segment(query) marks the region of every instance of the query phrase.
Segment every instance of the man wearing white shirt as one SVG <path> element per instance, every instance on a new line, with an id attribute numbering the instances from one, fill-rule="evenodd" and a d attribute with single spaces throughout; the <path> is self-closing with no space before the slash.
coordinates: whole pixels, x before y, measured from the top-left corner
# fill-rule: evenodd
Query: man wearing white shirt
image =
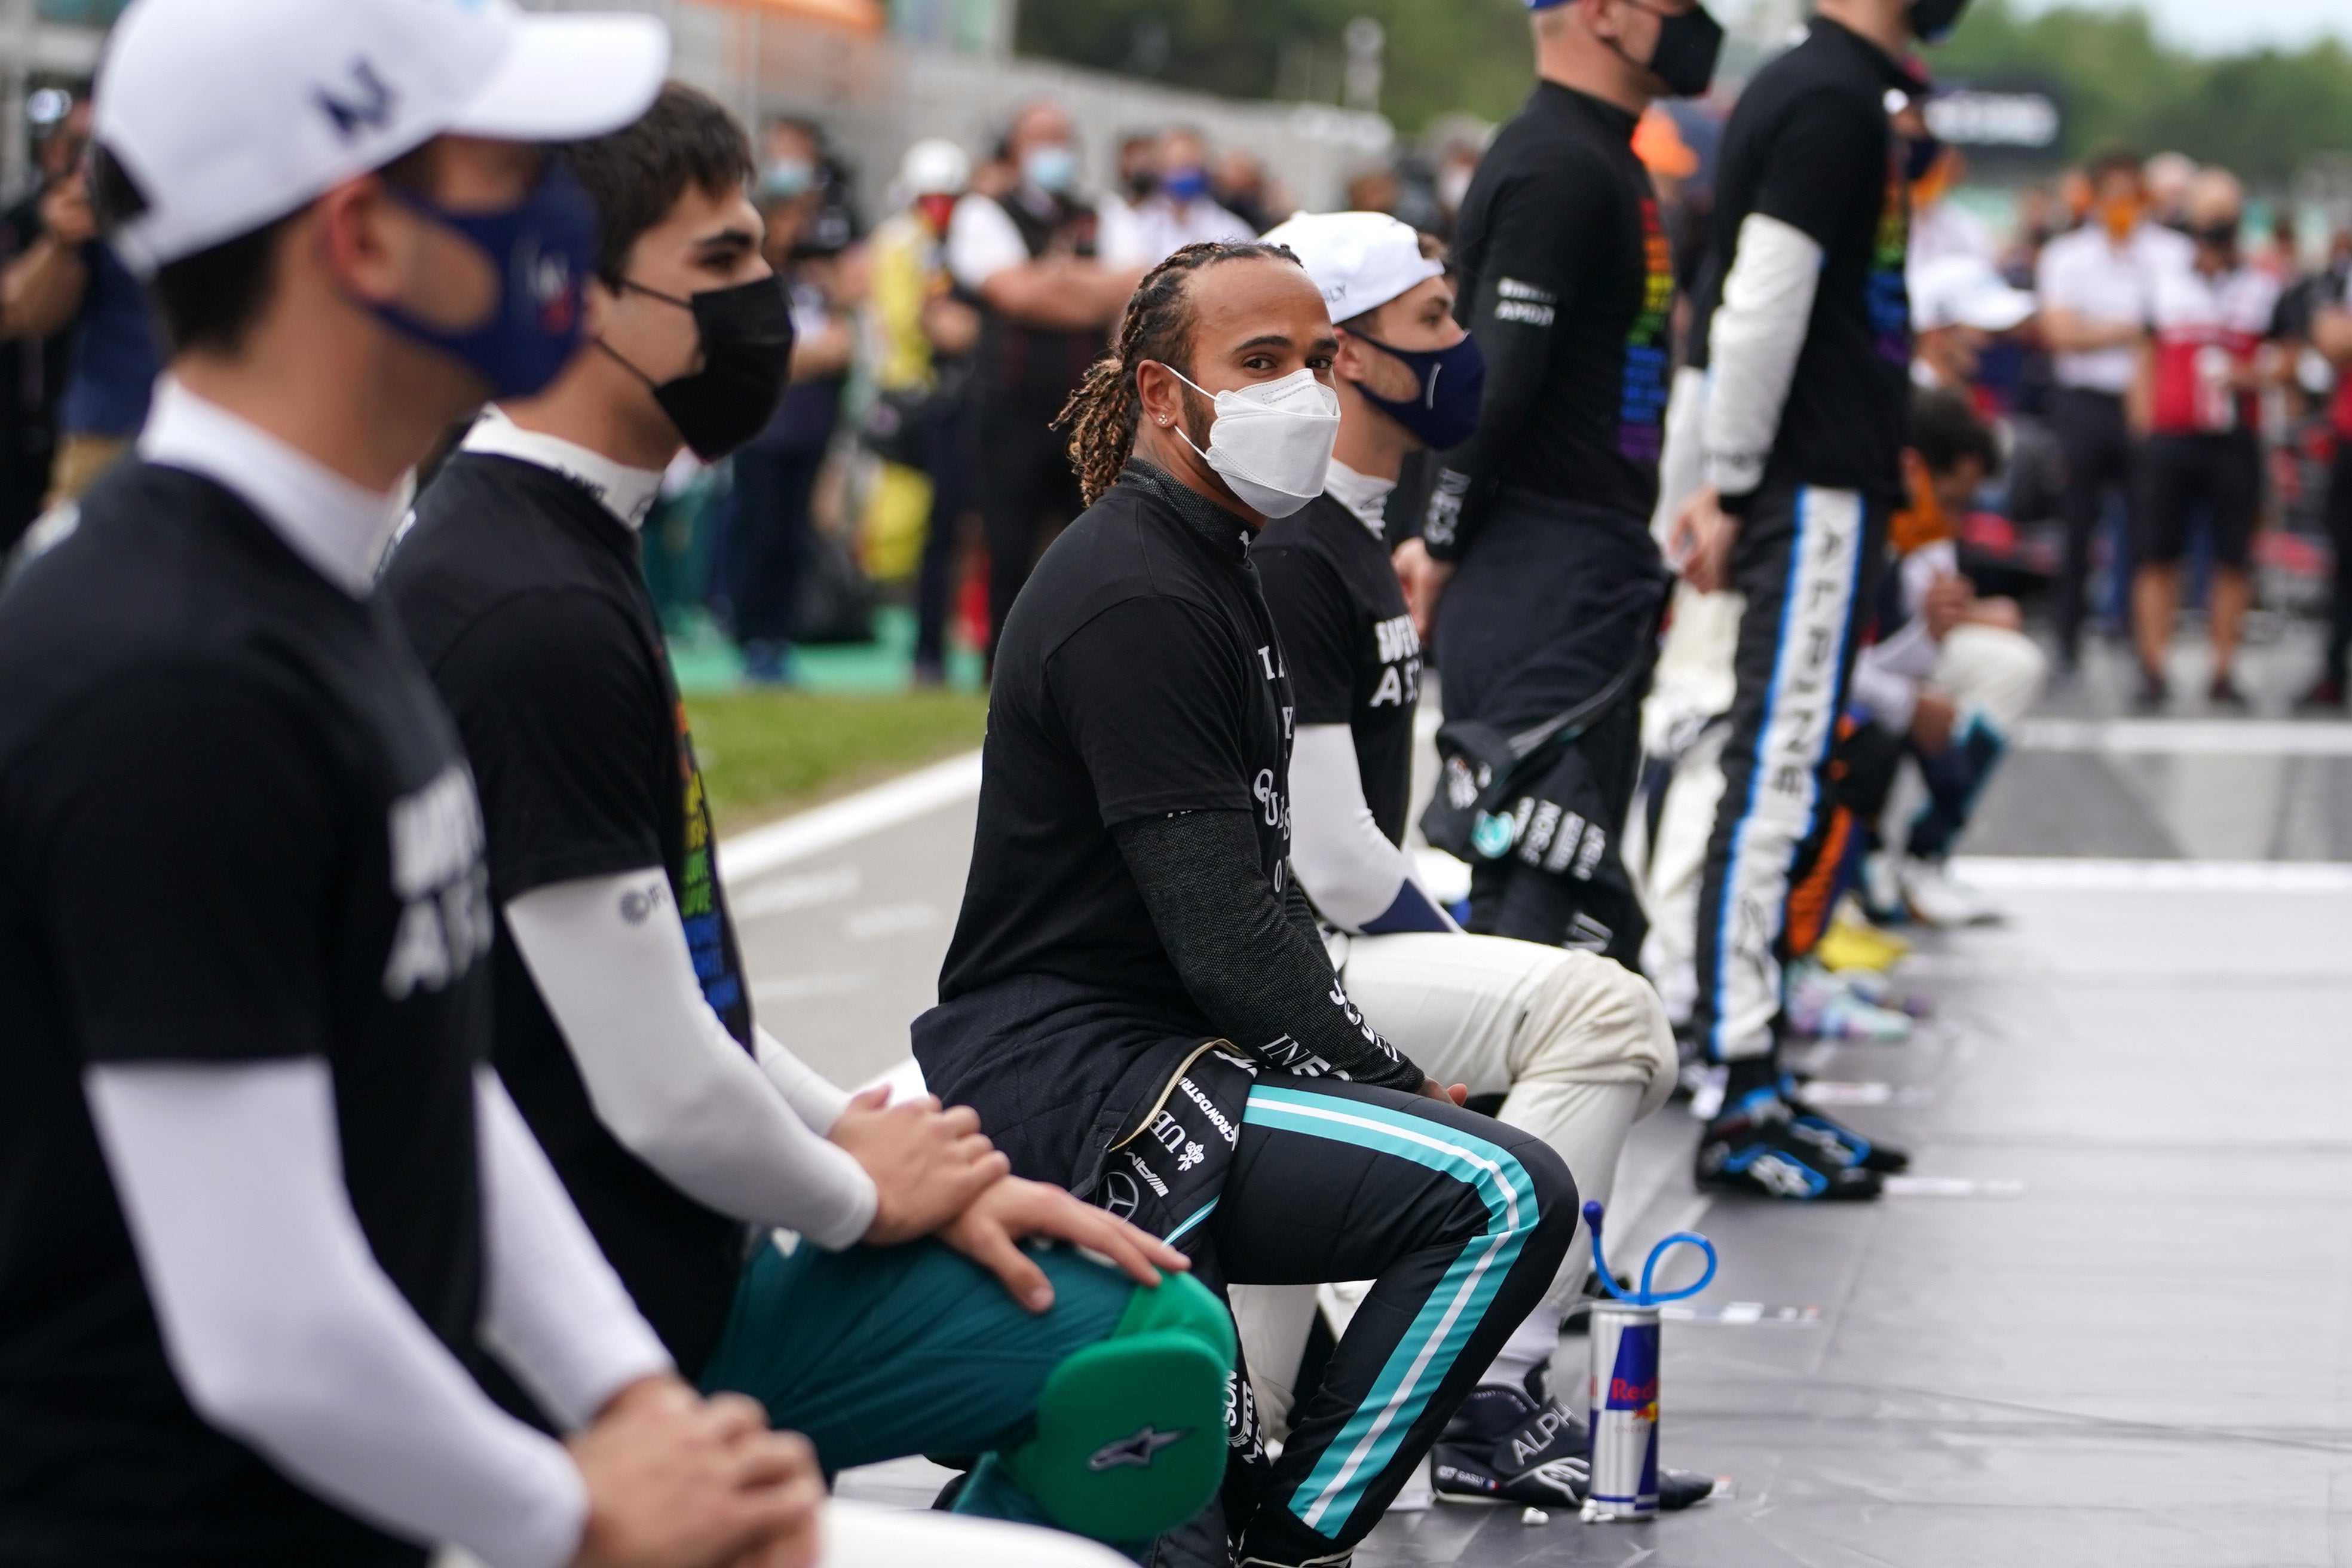
<path id="1" fill-rule="evenodd" d="M 93 187 L 111 245 L 151 282 L 174 354 L 139 455 L 46 524 L 0 608 L 0 1560 L 20 1564 L 423 1564 L 433 1542 L 457 1542 L 496 1568 L 809 1562 L 821 1488 L 805 1444 L 769 1434 L 748 1401 L 699 1401 L 629 1303 L 487 1062 L 489 993 L 479 810 L 448 719 L 367 591 L 404 477 L 450 420 L 487 395 L 541 385 L 576 348 L 586 201 L 547 169 L 535 143 L 625 123 L 654 95 L 667 56 L 659 26 L 635 17 L 529 19 L 501 0 L 138 0 L 116 31 L 97 90 Z M 494 1356 L 573 1437 L 566 1445 L 505 1413 L 477 1381 Z"/>
<path id="2" fill-rule="evenodd" d="M 2057 610 L 2061 663 L 2071 669 L 2077 662 L 2093 538 L 2110 490 L 2118 493 L 2129 520 L 2137 507 L 2136 441 L 2126 414 L 2126 397 L 2136 377 L 2137 350 L 2147 335 L 2153 279 L 2160 270 L 2186 260 L 2187 240 L 2148 219 L 2139 163 L 2135 154 L 2118 148 L 2101 154 L 2089 167 L 2095 201 L 2091 221 L 2046 246 L 2037 265 L 2036 286 L 2044 336 L 2054 353 L 2055 426 L 2067 473 L 2061 509 L 2065 538 Z"/>
<path id="3" fill-rule="evenodd" d="M 1015 189 L 1001 196 L 968 195 L 957 204 L 945 244 L 948 268 L 956 283 L 982 306 L 982 330 L 974 360 L 974 482 L 989 558 L 991 655 L 1006 615 L 1043 545 L 1083 507 L 1054 421 L 1097 358 L 1148 262 L 1130 209 L 1114 201 L 1096 207 L 1079 195 L 1080 158 L 1068 116 L 1051 100 L 1038 100 L 1016 110 L 1006 137 L 1006 153 L 1021 176 Z"/>
<path id="4" fill-rule="evenodd" d="M 1157 151 L 1157 172 L 1153 188 L 1132 206 L 1141 254 L 1154 264 L 1187 244 L 1246 241 L 1256 236 L 1247 224 L 1220 205 L 1211 193 L 1205 142 L 1198 132 L 1179 128 L 1163 134 Z"/>

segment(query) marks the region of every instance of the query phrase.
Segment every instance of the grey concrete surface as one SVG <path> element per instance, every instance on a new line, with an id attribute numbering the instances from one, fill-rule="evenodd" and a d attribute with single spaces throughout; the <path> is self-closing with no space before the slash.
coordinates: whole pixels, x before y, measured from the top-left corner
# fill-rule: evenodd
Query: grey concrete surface
<path id="1" fill-rule="evenodd" d="M 1518 1510 L 1446 1506 L 1387 1520 L 1358 1555 L 1363 1568 L 1538 1563 L 1618 1568 L 1941 1568 L 1990 1563 L 2290 1568 L 2352 1561 L 2352 878 L 2311 863 L 2352 859 L 2352 726 L 2276 723 L 2310 650 L 2288 637 L 2247 660 L 2272 723 L 2220 740 L 2186 700 L 2172 729 L 2045 729 L 1990 790 L 1967 850 L 1979 856 L 2084 858 L 2075 887 L 2011 858 L 1986 866 L 2013 919 L 2002 927 L 1926 936 L 1900 974 L 1937 1010 L 1910 1045 L 1816 1049 L 1809 1066 L 1858 1100 L 1844 1118 L 1915 1152 L 1923 1192 L 1862 1207 L 1805 1208 L 1700 1198 L 1686 1173 L 1696 1125 L 1675 1105 L 1636 1130 L 1621 1180 L 1617 1257 L 1675 1227 L 1700 1228 L 1722 1248 L 1722 1276 L 1666 1333 L 1663 1413 L 1666 1460 L 1734 1478 L 1732 1497 L 1651 1525 L 1521 1524 Z M 864 1082 L 905 1058 L 907 1022 L 927 1004 L 960 896 L 972 814 L 965 802 L 732 889 L 761 1017 L 842 1083 Z M 2105 649 L 2081 681 L 2053 694 L 2047 716 L 2105 724 L 2119 716 L 2122 684 Z M 943 1478 L 919 1460 L 845 1476 L 844 1493 L 919 1507 Z M 2179 860 L 2251 862 L 2207 887 Z"/>

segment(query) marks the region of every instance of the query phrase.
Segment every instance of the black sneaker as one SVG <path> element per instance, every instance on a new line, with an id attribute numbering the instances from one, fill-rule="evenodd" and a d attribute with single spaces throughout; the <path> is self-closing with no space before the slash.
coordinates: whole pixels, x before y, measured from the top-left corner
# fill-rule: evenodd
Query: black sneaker
<path id="1" fill-rule="evenodd" d="M 1881 1196 L 1883 1180 L 1877 1172 L 1825 1154 L 1822 1144 L 1839 1141 L 1795 1131 L 1798 1118 L 1778 1094 L 1769 1088 L 1753 1092 L 1706 1128 L 1696 1152 L 1694 1175 L 1698 1185 L 1788 1201 L 1864 1201 Z"/>
<path id="2" fill-rule="evenodd" d="M 1590 1433 L 1585 1423 L 1549 1400 L 1538 1401 L 1525 1391 L 1502 1384 L 1481 1384 L 1456 1412 L 1432 1453 L 1435 1493 L 1443 1501 L 1514 1503 L 1547 1510 L 1580 1509 L 1589 1490 Z M 1718 1483 L 1712 1478 L 1661 1467 L 1660 1511 L 1679 1511 L 1714 1496 Z"/>
<path id="3" fill-rule="evenodd" d="M 2168 682 L 2164 675 L 2143 665 L 2139 670 L 2137 685 L 2131 700 L 2131 706 L 2136 711 L 2146 714 L 2158 713 L 2165 710 L 2169 700 Z"/>
<path id="4" fill-rule="evenodd" d="M 1906 1172 L 1912 1161 L 1906 1152 L 1872 1141 L 1824 1114 L 1803 1099 L 1802 1084 L 1792 1076 L 1784 1073 L 1780 1094 L 1793 1113 L 1790 1133 L 1818 1150 L 1823 1161 L 1887 1175 Z"/>
<path id="5" fill-rule="evenodd" d="M 2228 672 L 2215 674 L 2209 686 L 2208 703 L 2214 709 L 2242 714 L 2251 711 L 2251 700 Z"/>
<path id="6" fill-rule="evenodd" d="M 2312 712 L 2342 712 L 2347 708 L 2347 695 L 2345 682 L 2339 677 L 2323 676 L 2297 698 L 2295 705 L 2298 711 Z"/>

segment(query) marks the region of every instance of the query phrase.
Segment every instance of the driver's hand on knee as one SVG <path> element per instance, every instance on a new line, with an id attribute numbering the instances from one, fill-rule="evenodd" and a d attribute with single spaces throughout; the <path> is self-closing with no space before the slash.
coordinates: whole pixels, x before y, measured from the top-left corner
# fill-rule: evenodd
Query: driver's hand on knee
<path id="1" fill-rule="evenodd" d="M 1426 1079 L 1419 1092 L 1423 1096 L 1458 1107 L 1465 1105 L 1469 1092 L 1466 1084 L 1458 1083 L 1451 1086 L 1444 1086 L 1434 1079 Z"/>
<path id="2" fill-rule="evenodd" d="M 1045 1273 L 1019 1243 L 1038 1237 L 1066 1242 L 1097 1254 L 1143 1285 L 1157 1286 L 1162 1270 L 1182 1272 L 1191 1266 L 1181 1252 L 1127 1222 L 1052 1184 L 1007 1176 L 994 1184 L 938 1233 L 940 1240 L 995 1274 L 1010 1293 L 1030 1311 L 1041 1314 L 1052 1306 L 1055 1293 Z"/>
<path id="3" fill-rule="evenodd" d="M 828 1139 L 855 1157 L 874 1182 L 878 1194 L 875 1217 L 864 1238 L 872 1245 L 895 1245 L 931 1234 L 968 1208 L 975 1199 L 1009 1173 L 1009 1160 L 980 1131 L 978 1114 L 967 1106 L 943 1110 L 937 1098 L 927 1095 L 890 1104 L 887 1088 L 877 1088 L 855 1097 L 830 1131 Z"/>

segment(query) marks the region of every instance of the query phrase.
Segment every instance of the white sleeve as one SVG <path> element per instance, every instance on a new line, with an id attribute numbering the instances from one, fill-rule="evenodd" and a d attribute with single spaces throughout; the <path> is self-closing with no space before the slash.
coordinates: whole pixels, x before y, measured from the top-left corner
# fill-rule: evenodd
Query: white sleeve
<path id="1" fill-rule="evenodd" d="M 496 1568 L 556 1568 L 573 1557 L 586 1520 L 587 1498 L 580 1474 L 562 1447 L 499 1409 L 411 1309 L 373 1256 L 344 1188 L 331 1070 L 320 1058 L 233 1063 L 105 1065 L 87 1070 L 85 1090 L 174 1372 L 193 1405 L 212 1424 L 257 1448 L 290 1478 L 336 1505 L 407 1538 L 459 1544 Z"/>
<path id="2" fill-rule="evenodd" d="M 1030 259 L 1028 251 L 1011 218 L 993 199 L 974 195 L 962 197 L 954 208 L 945 247 L 947 266 L 957 282 L 977 293 L 996 272 L 1023 264 Z"/>
<path id="3" fill-rule="evenodd" d="M 870 1228 L 878 1201 L 873 1183 L 855 1158 L 810 1127 L 726 1029 L 701 994 L 682 927 L 671 912 L 666 872 L 649 868 L 636 872 L 573 880 L 534 889 L 507 905 L 504 911 L 525 964 L 573 1054 L 599 1119 L 620 1142 L 686 1194 L 711 1208 L 754 1224 L 795 1230 L 831 1250 L 850 1246 Z"/>
<path id="4" fill-rule="evenodd" d="M 1855 705 L 1866 710 L 1879 723 L 1899 734 L 1907 733 L 1916 710 L 1920 682 L 1890 668 L 1886 645 L 1874 645 L 1860 651 L 1850 683 L 1849 699 Z"/>
<path id="5" fill-rule="evenodd" d="M 2054 308 L 2071 310 L 2078 307 L 2072 285 L 2074 270 L 2071 264 L 2074 250 L 2070 246 L 2054 242 L 2045 247 L 2036 264 L 2035 290 L 2039 308 L 2045 310 Z"/>
<path id="6" fill-rule="evenodd" d="M 828 1135 L 851 1100 L 851 1095 L 806 1065 L 762 1026 L 755 1026 L 755 1058 L 760 1068 L 803 1122 L 821 1134 Z"/>
<path id="7" fill-rule="evenodd" d="M 1141 218 L 1136 208 L 1121 201 L 1108 201 L 1097 204 L 1096 258 L 1101 266 L 1115 272 L 1154 263 L 1160 258 L 1150 255 Z"/>
<path id="8" fill-rule="evenodd" d="M 1653 535 L 1664 546 L 1673 523 L 1688 499 L 1706 483 L 1705 421 L 1707 392 L 1706 372 L 1686 365 L 1676 372 L 1672 382 L 1664 430 L 1664 448 L 1658 470 L 1658 500 L 1652 521 Z"/>
<path id="9" fill-rule="evenodd" d="M 1291 866 L 1304 890 L 1323 918 L 1350 933 L 1459 930 L 1415 880 L 1412 860 L 1381 832 L 1365 799 L 1351 730 L 1346 724 L 1316 724 L 1297 728 L 1291 763 L 1292 816 Z"/>
<path id="10" fill-rule="evenodd" d="M 1747 494 L 1760 483 L 1810 324 L 1823 255 L 1822 246 L 1795 226 L 1765 215 L 1750 213 L 1741 224 L 1720 304 L 1710 325 L 1708 389 L 1704 431 L 1707 480 L 1727 495 Z"/>
<path id="11" fill-rule="evenodd" d="M 672 1371 L 670 1359 L 602 1253 L 496 1072 L 485 1065 L 476 1072 L 476 1099 L 485 1229 L 484 1341 L 556 1417 L 573 1427 L 587 1426 L 616 1392 L 640 1378 Z"/>

